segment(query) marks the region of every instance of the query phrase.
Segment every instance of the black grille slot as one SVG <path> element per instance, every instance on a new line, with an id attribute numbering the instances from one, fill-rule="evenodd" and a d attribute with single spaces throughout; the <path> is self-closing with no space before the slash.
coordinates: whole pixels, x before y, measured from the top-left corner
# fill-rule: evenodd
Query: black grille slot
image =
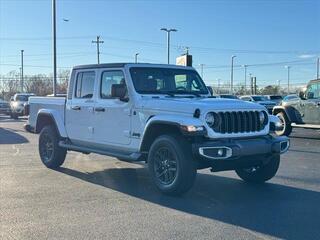
<path id="1" fill-rule="evenodd" d="M 216 116 L 218 117 L 217 122 L 219 123 L 212 127 L 215 132 L 226 134 L 224 133 L 244 133 L 261 131 L 265 126 L 265 125 L 260 123 L 259 115 L 259 111 L 236 111 L 238 112 L 232 111 L 234 112 L 219 112 Z"/>

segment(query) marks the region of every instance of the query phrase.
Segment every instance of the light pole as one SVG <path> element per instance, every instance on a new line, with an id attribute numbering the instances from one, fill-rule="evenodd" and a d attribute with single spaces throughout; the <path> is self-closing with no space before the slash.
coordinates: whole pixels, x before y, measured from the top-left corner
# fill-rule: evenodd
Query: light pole
<path id="1" fill-rule="evenodd" d="M 22 89 L 20 89 L 23 94 L 24 86 L 24 74 L 23 72 L 24 68 L 23 70 L 24 66 L 24 57 L 23 59 L 24 50 L 21 50 L 21 72 L 20 87 Z"/>
<path id="2" fill-rule="evenodd" d="M 52 22 L 53 40 L 53 75 L 53 95 L 56 96 L 56 92 L 57 76 L 56 59 L 56 0 L 52 0 Z"/>
<path id="3" fill-rule="evenodd" d="M 91 42 L 97 44 L 97 63 L 100 64 L 100 43 L 104 43 L 105 42 L 100 40 L 100 36 L 97 36 L 95 41 L 93 41 Z"/>
<path id="4" fill-rule="evenodd" d="M 280 86 L 281 80 L 277 80 L 278 86 L 278 94 L 280 94 Z"/>
<path id="5" fill-rule="evenodd" d="M 139 53 L 135 53 L 135 63 L 138 63 L 138 57 Z"/>
<path id="6" fill-rule="evenodd" d="M 203 68 L 205 64 L 199 64 L 199 65 L 201 69 L 201 77 L 203 81 L 203 75 L 204 77 L 203 72 Z"/>
<path id="7" fill-rule="evenodd" d="M 317 79 L 319 79 L 319 67 L 320 63 L 320 59 L 318 56 L 317 61 Z"/>
<path id="8" fill-rule="evenodd" d="M 248 65 L 242 65 L 244 68 L 244 91 L 246 94 L 246 89 L 247 83 L 246 85 L 247 77 L 247 69 Z"/>
<path id="9" fill-rule="evenodd" d="M 176 29 L 172 29 L 162 28 L 159 30 L 164 31 L 167 33 L 167 64 L 170 64 L 170 33 L 173 32 L 177 32 L 177 30 Z"/>
<path id="10" fill-rule="evenodd" d="M 288 66 L 285 66 L 286 69 L 287 67 L 287 93 L 290 94 L 290 68 L 292 67 Z"/>
<path id="11" fill-rule="evenodd" d="M 217 81 L 218 85 L 217 92 L 220 93 L 220 80 L 222 79 L 218 78 Z"/>
<path id="12" fill-rule="evenodd" d="M 233 55 L 231 58 L 231 72 L 230 87 L 230 94 L 233 94 L 233 69 L 234 65 L 233 67 L 234 63 L 234 58 L 237 56 Z"/>

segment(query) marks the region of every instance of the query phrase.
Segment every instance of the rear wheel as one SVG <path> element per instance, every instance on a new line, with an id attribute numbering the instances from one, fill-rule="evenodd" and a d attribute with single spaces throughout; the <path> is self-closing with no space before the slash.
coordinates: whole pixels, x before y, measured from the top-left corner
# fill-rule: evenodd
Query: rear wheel
<path id="1" fill-rule="evenodd" d="M 275 133 L 279 136 L 289 136 L 291 134 L 292 130 L 291 124 L 288 118 L 284 112 L 279 112 L 276 116 L 279 118 L 283 128 L 279 131 L 275 131 Z"/>
<path id="2" fill-rule="evenodd" d="M 262 183 L 269 180 L 273 177 L 274 177 L 279 167 L 280 163 L 280 155 L 273 155 L 266 164 L 263 164 L 249 168 L 243 169 L 237 169 L 236 172 L 238 176 L 242 179 L 247 182 L 258 183 Z"/>
<path id="3" fill-rule="evenodd" d="M 148 159 L 148 165 L 149 171 L 154 182 L 159 190 L 163 193 L 171 195 L 180 195 L 184 193 L 189 190 L 192 186 L 194 182 L 196 174 L 196 166 L 191 156 L 191 149 L 189 145 L 185 139 L 177 135 L 162 135 L 155 140 L 152 145 L 149 152 Z"/>
<path id="4" fill-rule="evenodd" d="M 18 119 L 18 114 L 16 113 L 11 113 L 10 116 L 12 119 Z"/>
<path id="5" fill-rule="evenodd" d="M 56 129 L 52 126 L 45 126 L 41 131 L 39 138 L 39 152 L 41 160 L 46 167 L 51 168 L 57 168 L 61 166 L 64 162 L 66 156 L 67 150 L 63 148 L 61 148 L 58 144 L 59 140 L 59 136 L 57 133 Z"/>

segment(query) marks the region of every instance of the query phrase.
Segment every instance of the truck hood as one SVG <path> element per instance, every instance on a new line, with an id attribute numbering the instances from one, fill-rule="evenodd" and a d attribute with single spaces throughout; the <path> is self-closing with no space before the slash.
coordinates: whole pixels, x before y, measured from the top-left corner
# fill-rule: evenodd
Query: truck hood
<path id="1" fill-rule="evenodd" d="M 142 106 L 141 107 L 146 110 L 150 110 L 170 112 L 193 113 L 197 108 L 204 112 L 211 111 L 218 111 L 225 110 L 229 111 L 244 110 L 266 110 L 263 106 L 255 103 L 232 99 L 212 98 L 198 98 L 162 97 L 155 99 L 148 97 L 143 97 L 143 100 L 141 102 Z"/>
<path id="2" fill-rule="evenodd" d="M 258 103 L 262 105 L 275 105 L 276 103 L 272 101 L 255 101 Z"/>

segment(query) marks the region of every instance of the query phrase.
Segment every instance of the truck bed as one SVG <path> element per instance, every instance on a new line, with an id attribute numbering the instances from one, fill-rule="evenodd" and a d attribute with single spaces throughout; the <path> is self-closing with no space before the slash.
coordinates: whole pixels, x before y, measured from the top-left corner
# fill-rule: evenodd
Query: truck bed
<path id="1" fill-rule="evenodd" d="M 59 112 L 63 118 L 64 120 L 65 114 L 65 108 L 66 98 L 64 97 L 30 97 L 29 99 L 29 103 L 30 107 L 28 123 L 32 129 L 34 129 L 36 125 L 36 121 L 38 112 L 42 109 L 50 109 L 55 110 Z"/>

